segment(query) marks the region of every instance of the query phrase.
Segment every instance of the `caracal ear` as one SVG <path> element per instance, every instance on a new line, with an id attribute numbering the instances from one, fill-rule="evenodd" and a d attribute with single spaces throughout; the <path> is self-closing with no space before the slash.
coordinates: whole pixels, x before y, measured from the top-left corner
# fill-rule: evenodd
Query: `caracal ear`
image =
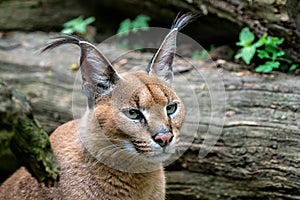
<path id="1" fill-rule="evenodd" d="M 104 55 L 95 47 L 89 43 L 84 41 L 80 42 L 81 51 L 80 66 L 82 77 L 82 87 L 88 98 L 91 103 L 95 103 L 95 99 L 98 97 L 105 97 L 109 95 L 117 83 L 121 78 L 112 66 L 112 65 Z M 90 102 L 89 105 L 90 107 Z"/>
<path id="2" fill-rule="evenodd" d="M 81 73 L 82 77 L 82 86 L 83 90 L 88 98 L 88 105 L 90 109 L 94 107 L 96 98 L 100 97 L 101 98 L 108 96 L 111 92 L 117 83 L 121 78 L 112 66 L 112 65 L 108 60 L 96 47 L 91 44 L 87 42 L 82 40 L 78 37 L 67 35 L 63 36 L 59 36 L 57 40 L 51 43 L 42 50 L 42 52 L 47 50 L 52 49 L 58 46 L 69 43 L 78 45 L 81 49 L 80 66 Z"/>
<path id="3" fill-rule="evenodd" d="M 185 26 L 195 17 L 195 14 L 191 13 L 187 13 L 180 16 L 178 14 L 174 21 L 170 31 L 166 37 L 164 39 L 160 47 L 154 55 L 146 68 L 146 70 L 149 74 L 151 76 L 155 75 L 157 76 L 164 81 L 170 84 L 172 84 L 171 83 L 173 79 L 173 70 L 172 66 L 176 51 L 176 45 L 177 33 Z"/>

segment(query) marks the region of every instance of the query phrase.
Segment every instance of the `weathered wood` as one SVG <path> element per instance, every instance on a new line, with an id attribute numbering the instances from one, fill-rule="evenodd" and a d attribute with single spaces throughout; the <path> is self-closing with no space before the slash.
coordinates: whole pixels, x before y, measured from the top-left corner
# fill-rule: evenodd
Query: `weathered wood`
<path id="1" fill-rule="evenodd" d="M 191 28 L 193 30 L 195 39 L 199 39 L 203 45 L 220 43 L 218 40 L 223 40 L 233 43 L 238 40 L 238 33 L 243 26 L 249 26 L 254 33 L 259 36 L 265 33 L 275 36 L 285 38 L 285 45 L 282 47 L 298 62 L 300 62 L 300 56 L 299 52 L 300 44 L 300 4 L 298 0 L 263 0 L 259 1 L 241 0 L 184 0 L 162 1 L 151 0 L 145 1 L 134 1 L 130 0 L 116 1 L 98 1 L 92 0 L 82 1 L 62 0 L 64 1 L 52 0 L 29 0 L 31 1 L 10 0 L 10 1 L 0 1 L 0 30 L 46 30 L 61 29 L 63 23 L 80 15 L 93 16 L 97 18 L 96 24 L 101 32 L 109 32 L 103 29 L 104 25 L 111 31 L 111 28 L 117 30 L 120 21 L 129 16 L 134 17 L 141 13 L 149 15 L 151 19 L 161 26 L 169 24 L 179 11 L 184 10 L 193 10 L 205 14 L 199 18 L 198 23 Z M 207 44 L 208 40 L 211 43 Z"/>
<path id="2" fill-rule="evenodd" d="M 266 33 L 277 37 L 281 37 L 285 38 L 285 50 L 289 52 L 292 57 L 300 63 L 299 47 L 300 49 L 300 23 L 299 19 L 300 3 L 296 0 L 280 1 L 270 0 L 258 1 L 238 0 L 240 1 L 232 0 L 203 0 L 205 1 L 200 1 L 199 8 L 205 12 L 214 14 L 221 18 L 227 19 L 241 26 L 248 26 L 253 30 L 256 35 L 260 36 Z M 195 3 L 198 1 L 194 1 Z"/>
<path id="3" fill-rule="evenodd" d="M 198 136 L 185 154 L 175 163 L 167 168 L 168 192 L 170 199 L 181 199 L 185 198 L 194 199 L 300 199 L 300 126 L 299 122 L 300 114 L 299 100 L 300 96 L 300 80 L 296 77 L 279 74 L 262 76 L 258 74 L 253 74 L 246 71 L 234 72 L 223 71 L 223 78 L 226 90 L 226 111 L 219 111 L 219 116 L 213 119 L 212 125 L 218 127 L 224 118 L 224 124 L 222 134 L 217 143 L 205 158 L 198 158 L 200 148 L 207 148 L 203 143 L 210 121 L 210 110 L 202 110 Z M 200 107 L 209 107 L 209 92 L 204 90 L 198 94 L 201 98 Z M 214 80 L 213 74 L 217 72 L 213 69 L 206 71 L 200 71 Z M 220 91 L 213 91 L 217 96 Z M 192 80 L 198 78 L 191 75 Z"/>
<path id="4" fill-rule="evenodd" d="M 279 73 L 263 75 L 246 71 L 234 66 L 234 72 L 227 62 L 218 68 L 205 63 L 187 60 L 196 67 L 191 71 L 175 76 L 174 86 L 185 101 L 189 116 L 194 116 L 197 123 L 197 107 L 193 107 L 192 100 L 193 96 L 188 88 L 192 88 L 196 95 L 200 111 L 200 117 L 199 128 L 193 144 L 185 143 L 189 148 L 180 159 L 171 165 L 167 166 L 167 190 L 169 199 L 300 199 L 300 106 L 300 81 L 298 77 Z M 13 34 L 9 37 L 10 41 L 19 41 L 21 37 L 22 43 L 30 46 L 22 45 L 12 50 L 0 51 L 0 60 L 14 64 L 0 64 L 0 77 L 4 79 L 25 93 L 33 103 L 34 113 L 43 126 L 47 126 L 49 131 L 55 128 L 54 126 L 69 120 L 72 116 L 72 96 L 76 97 L 74 107 L 81 111 L 85 109 L 85 97 L 80 90 L 80 85 L 73 88 L 76 73 L 68 67 L 73 63 L 78 63 L 78 57 L 79 49 L 72 46 L 61 47 L 45 55 L 33 54 L 33 52 L 51 37 L 40 34 Z M 209 147 L 203 144 L 207 131 L 212 135 L 217 128 L 222 128 L 222 134 L 207 156 L 199 159 L 199 149 L 209 149 Z M 145 65 L 150 58 L 151 54 L 129 53 L 124 57 L 127 64 Z M 115 58 L 123 53 L 114 46 L 102 44 L 102 51 L 110 58 Z M 191 135 L 191 126 L 196 122 L 190 121 L 188 125 L 183 128 L 182 134 Z M 225 96 L 221 88 L 215 87 L 221 80 L 224 82 Z M 121 70 L 126 67 L 117 62 L 115 66 Z M 216 98 L 214 108 L 212 109 L 212 97 Z M 177 66 L 187 63 L 176 62 Z M 14 55 L 18 55 L 18 59 L 14 59 Z M 51 106 L 38 106 L 42 104 Z M 226 102 L 222 101 L 226 96 Z"/>
<path id="5" fill-rule="evenodd" d="M 107 1 L 101 2 L 90 0 L 95 7 L 100 7 L 103 9 L 109 9 L 121 14 L 133 17 L 141 13 L 147 14 L 154 20 L 162 24 L 169 23 L 176 15 L 178 11 L 187 10 L 192 10 L 203 14 L 198 21 L 193 27 L 187 28 L 192 30 L 191 35 L 200 40 L 204 45 L 209 39 L 211 43 L 216 44 L 220 38 L 224 40 L 223 43 L 230 42 L 235 43 L 238 39 L 237 33 L 245 26 L 248 26 L 258 37 L 266 33 L 273 36 L 286 38 L 283 47 L 297 62 L 300 62 L 299 47 L 300 49 L 300 4 L 298 0 L 285 0 L 283 1 L 269 0 L 254 1 L 250 0 L 184 0 L 162 1 L 151 0 L 147 1 L 136 1 L 126 0 L 117 2 Z"/>
<path id="6" fill-rule="evenodd" d="M 47 134 L 40 125 L 33 115 L 31 107 L 25 96 L 20 93 L 0 80 L 0 119 L 1 117 L 0 126 L 0 156 L 7 152 L 8 147 L 28 170 L 39 182 L 43 182 L 47 185 L 53 185 L 59 180 L 59 166 L 51 147 Z"/>
<path id="7" fill-rule="evenodd" d="M 69 20 L 80 15 L 84 14 L 84 9 L 76 1 L 68 0 L 32 0 L 28 1 L 12 0 L 7 1 L 0 1 L 0 30 L 28 30 L 52 30 L 56 28 L 61 28 L 64 23 Z"/>

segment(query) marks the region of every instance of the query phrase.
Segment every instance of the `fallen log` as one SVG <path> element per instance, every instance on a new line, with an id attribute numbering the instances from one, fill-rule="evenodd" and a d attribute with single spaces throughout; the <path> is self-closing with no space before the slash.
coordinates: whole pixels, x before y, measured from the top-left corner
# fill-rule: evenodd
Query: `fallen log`
<path id="1" fill-rule="evenodd" d="M 0 30 L 4 31 L 19 30 L 27 31 L 46 30 L 61 30 L 63 23 L 80 15 L 93 16 L 97 18 L 96 24 L 98 29 L 104 32 L 115 30 L 118 28 L 119 22 L 128 17 L 135 17 L 140 14 L 145 14 L 150 16 L 153 21 L 161 26 L 168 27 L 178 12 L 184 10 L 193 10 L 203 14 L 195 25 L 190 28 L 190 34 L 203 45 L 236 43 L 238 39 L 238 33 L 244 26 L 248 26 L 258 37 L 266 33 L 272 36 L 281 37 L 285 39 L 283 48 L 290 54 L 295 61 L 300 62 L 300 57 L 298 49 L 300 48 L 300 22 L 299 18 L 300 4 L 298 0 L 287 0 L 283 1 L 275 0 L 254 1 L 250 0 L 188 0 L 156 1 L 152 0 L 144 1 L 134 1 L 130 0 L 118 1 L 102 1 L 88 0 L 83 2 L 79 1 L 64 0 L 60 1 L 54 0 L 33 0 L 29 1 L 13 0 L 9 1 L 2 1 L 0 4 Z M 102 30 L 104 26 L 109 30 Z"/>
<path id="2" fill-rule="evenodd" d="M 226 102 L 225 111 L 220 110 L 211 124 L 210 117 L 210 112 L 201 112 L 201 117 L 198 135 L 189 149 L 177 162 L 167 168 L 168 172 L 167 177 L 168 183 L 167 188 L 170 199 L 288 199 L 300 199 L 300 116 L 300 108 L 299 104 L 300 94 L 300 83 L 299 78 L 282 74 L 261 75 L 243 71 L 232 72 L 224 71 L 223 79 L 226 90 Z M 199 150 L 209 148 L 203 144 L 207 133 L 208 126 L 219 127 L 223 118 L 224 122 L 222 133 L 215 146 L 211 149 L 206 157 L 199 157 Z M 200 107 L 205 108 L 210 106 L 207 101 L 210 97 L 209 92 L 204 90 L 198 94 L 201 100 Z M 204 73 L 213 79 L 210 73 L 216 73 L 215 69 Z M 219 91 L 212 91 L 218 96 Z"/>
<path id="3" fill-rule="evenodd" d="M 17 158 L 39 182 L 43 182 L 47 185 L 52 185 L 56 184 L 59 178 L 59 166 L 51 147 L 48 136 L 34 116 L 30 105 L 25 96 L 5 83 L 0 78 L 0 119 L 1 117 L 0 126 L 0 156 L 2 156 L 6 153 L 8 148 L 12 151 Z"/>
<path id="4" fill-rule="evenodd" d="M 197 116 L 196 110 L 200 110 L 200 117 L 195 117 L 195 121 L 190 121 L 182 130 L 182 134 L 190 135 L 191 126 L 198 126 L 193 143 L 185 143 L 183 149 L 188 148 L 184 155 L 167 167 L 167 195 L 169 199 L 300 199 L 300 103 L 300 81 L 298 77 L 280 73 L 274 73 L 265 75 L 244 70 L 240 66 L 230 67 L 234 64 L 226 63 L 217 66 L 187 59 L 187 61 L 195 66 L 185 73 L 176 74 L 174 86 L 179 94 L 185 101 L 189 116 Z M 72 112 L 72 96 L 78 97 L 73 105 L 75 109 L 82 110 L 82 105 L 75 102 L 85 102 L 85 98 L 78 87 L 73 88 L 76 73 L 67 66 L 78 62 L 78 50 L 73 47 L 59 48 L 46 55 L 39 55 L 38 60 L 33 53 L 36 48 L 23 46 L 13 50 L 0 52 L 0 59 L 11 64 L 1 63 L 0 72 L 0 77 L 19 89 L 26 94 L 33 103 L 34 114 L 41 123 L 50 131 L 60 124 L 73 118 Z M 38 47 L 45 43 L 50 36 L 36 34 L 34 35 L 12 34 L 10 39 L 15 40 L 21 36 L 23 43 Z M 128 66 L 132 63 L 136 65 L 144 65 L 152 57 L 149 53 L 128 53 L 124 58 Z M 102 44 L 102 49 L 109 58 L 115 58 L 124 53 L 115 46 Z M 211 146 L 204 142 L 207 136 L 213 136 L 217 129 L 222 131 L 215 145 Z M 194 95 L 186 88 L 192 88 L 197 99 L 198 105 L 192 103 Z M 219 88 L 212 86 L 223 81 L 225 93 Z M 205 157 L 199 156 L 199 151 L 203 151 L 208 153 Z M 13 59 L 12 54 L 18 54 L 19 60 Z M 123 67 L 120 62 L 116 61 L 120 71 Z M 212 110 L 212 97 L 214 97 L 214 107 Z M 41 103 L 51 105 L 40 107 Z M 34 44 L 33 39 L 40 42 Z M 178 61 L 176 65 L 182 65 Z"/>

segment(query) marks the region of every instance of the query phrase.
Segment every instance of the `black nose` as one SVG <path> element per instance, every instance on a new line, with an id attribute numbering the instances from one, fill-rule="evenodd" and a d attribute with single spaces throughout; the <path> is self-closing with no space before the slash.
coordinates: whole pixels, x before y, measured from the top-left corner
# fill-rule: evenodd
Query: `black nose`
<path id="1" fill-rule="evenodd" d="M 162 147 L 164 147 L 168 145 L 172 140 L 174 136 L 172 132 L 160 132 L 156 134 L 152 137 L 154 141 L 160 145 Z"/>

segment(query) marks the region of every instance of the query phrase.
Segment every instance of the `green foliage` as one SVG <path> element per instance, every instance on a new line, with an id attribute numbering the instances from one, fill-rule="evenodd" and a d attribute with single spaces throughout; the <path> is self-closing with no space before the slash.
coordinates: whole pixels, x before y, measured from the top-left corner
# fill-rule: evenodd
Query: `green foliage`
<path id="1" fill-rule="evenodd" d="M 123 36 L 128 35 L 129 31 L 133 31 L 135 33 L 139 30 L 137 29 L 144 30 L 148 30 L 149 28 L 148 22 L 150 19 L 150 17 L 142 14 L 140 14 L 133 20 L 128 19 L 128 18 L 121 22 L 118 30 L 117 33 L 119 36 Z"/>
<path id="2" fill-rule="evenodd" d="M 253 43 L 255 39 L 255 38 L 254 34 L 250 31 L 248 27 L 247 27 L 243 29 L 242 30 L 240 34 L 240 41 L 235 44 L 238 46 L 242 46 L 241 51 L 234 57 L 237 59 L 242 58 L 245 62 L 246 64 L 250 64 L 250 63 L 256 52 L 256 50 L 257 48 L 262 46 L 265 42 L 266 34 L 263 35 L 257 42 Z"/>
<path id="3" fill-rule="evenodd" d="M 212 43 L 209 48 L 209 51 L 204 50 L 204 49 L 200 51 L 201 50 L 195 50 L 192 55 L 192 59 L 195 60 L 203 60 L 207 59 L 208 55 L 209 57 L 209 52 L 215 49 L 215 47 Z"/>
<path id="4" fill-rule="evenodd" d="M 250 31 L 248 27 L 242 29 L 239 37 L 240 41 L 235 44 L 242 47 L 239 53 L 234 57 L 237 59 L 242 59 L 246 64 L 250 64 L 251 61 L 255 55 L 265 63 L 260 65 L 254 70 L 257 72 L 262 72 L 266 73 L 270 72 L 275 69 L 278 69 L 282 71 L 292 72 L 296 70 L 298 66 L 297 64 L 292 64 L 292 61 L 288 57 L 285 52 L 278 47 L 284 42 L 284 39 L 282 38 L 268 36 L 265 34 L 259 38 L 256 42 L 254 42 L 255 38 L 254 34 Z"/>
<path id="5" fill-rule="evenodd" d="M 192 59 L 195 60 L 205 60 L 207 58 L 208 54 L 208 52 L 204 50 L 200 51 L 201 50 L 196 50 L 193 52 Z"/>
<path id="6" fill-rule="evenodd" d="M 67 22 L 63 24 L 63 28 L 64 27 L 61 33 L 68 34 L 78 33 L 82 34 L 86 33 L 87 27 L 87 26 L 95 21 L 95 17 L 91 17 L 84 19 L 84 17 L 82 16 L 80 16 Z"/>

